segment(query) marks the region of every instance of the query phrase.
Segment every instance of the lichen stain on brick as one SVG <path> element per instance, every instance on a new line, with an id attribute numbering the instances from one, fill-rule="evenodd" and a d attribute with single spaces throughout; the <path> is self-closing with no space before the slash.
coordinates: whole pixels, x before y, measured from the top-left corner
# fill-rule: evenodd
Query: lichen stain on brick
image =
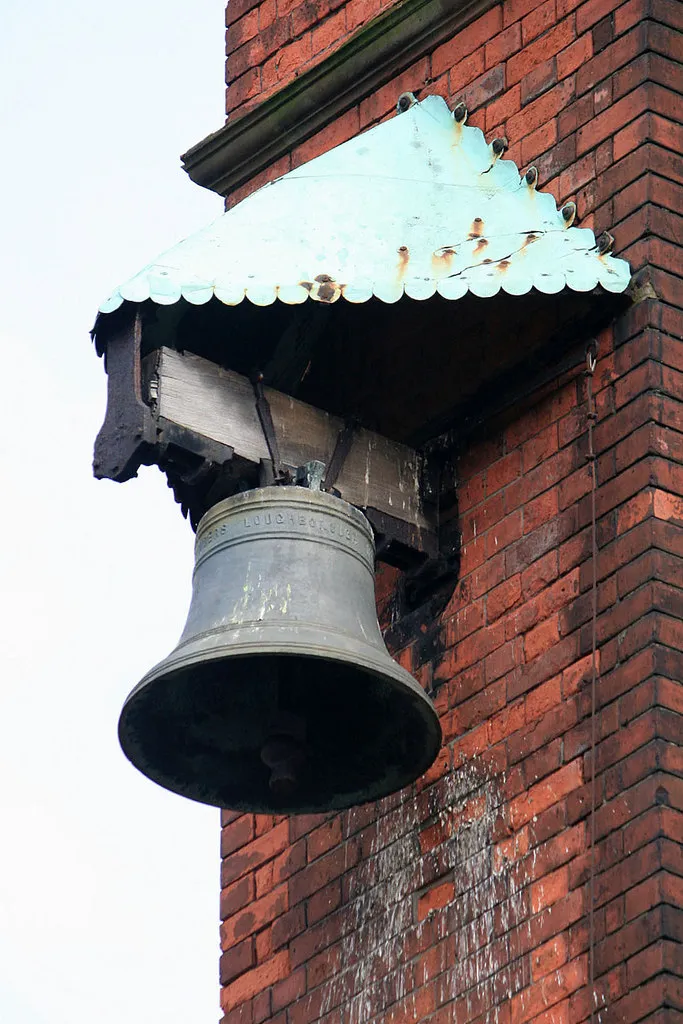
<path id="1" fill-rule="evenodd" d="M 408 963 L 422 951 L 441 945 L 448 962 L 435 966 L 432 974 L 440 976 L 439 1003 L 446 1004 L 465 997 L 470 1014 L 478 1004 L 493 1006 L 494 977 L 506 963 L 495 935 L 503 935 L 525 914 L 523 887 L 515 881 L 513 861 L 504 857 L 494 860 L 496 826 L 503 804 L 503 776 L 492 777 L 477 760 L 443 778 L 427 792 L 408 800 L 379 820 L 365 856 L 350 876 L 347 929 L 341 941 L 341 970 L 327 982 L 319 1017 L 343 1006 L 344 1020 L 351 1024 L 367 1024 L 400 999 L 416 1021 L 421 1019 L 417 992 L 408 992 Z M 420 985 L 430 981 L 429 958 L 423 952 L 416 970 L 424 970 Z"/>

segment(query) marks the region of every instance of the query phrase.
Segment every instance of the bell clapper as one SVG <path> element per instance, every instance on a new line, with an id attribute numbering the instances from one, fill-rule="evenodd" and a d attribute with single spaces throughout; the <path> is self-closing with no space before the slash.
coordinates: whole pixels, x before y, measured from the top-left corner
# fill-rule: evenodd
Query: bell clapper
<path id="1" fill-rule="evenodd" d="M 271 726 L 270 733 L 261 750 L 261 760 L 271 771 L 269 782 L 269 788 L 274 795 L 280 798 L 287 798 L 297 791 L 300 780 L 300 770 L 306 758 L 305 745 L 305 721 L 297 715 L 280 711 Z"/>

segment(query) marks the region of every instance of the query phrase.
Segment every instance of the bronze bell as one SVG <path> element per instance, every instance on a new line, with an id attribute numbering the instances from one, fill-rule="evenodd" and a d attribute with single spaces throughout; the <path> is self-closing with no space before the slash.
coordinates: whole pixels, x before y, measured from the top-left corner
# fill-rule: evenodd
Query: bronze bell
<path id="1" fill-rule="evenodd" d="M 215 505 L 202 519 L 197 530 L 192 600 L 185 629 L 176 648 L 140 682 L 127 699 L 120 718 L 119 735 L 125 754 L 145 775 L 166 788 L 196 800 L 221 807 L 268 813 L 317 812 L 339 809 L 378 798 L 404 787 L 427 769 L 440 749 L 441 729 L 432 703 L 410 674 L 392 660 L 382 641 L 374 605 L 374 537 L 365 516 L 346 502 L 327 493 L 296 486 L 262 488 L 238 494 Z"/>

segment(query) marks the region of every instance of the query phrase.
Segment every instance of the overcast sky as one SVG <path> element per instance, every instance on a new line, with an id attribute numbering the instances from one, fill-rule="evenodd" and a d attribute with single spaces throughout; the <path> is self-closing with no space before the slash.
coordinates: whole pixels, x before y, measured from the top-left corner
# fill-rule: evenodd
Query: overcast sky
<path id="1" fill-rule="evenodd" d="M 0 1019 L 6 1024 L 209 1024 L 218 1020 L 219 813 L 165 792 L 136 772 L 120 752 L 116 735 L 118 712 L 129 689 L 177 642 L 189 602 L 193 536 L 157 469 L 122 486 L 91 477 L 92 445 L 105 411 L 105 374 L 87 336 L 99 303 L 116 285 L 176 241 L 221 213 L 220 199 L 191 183 L 179 166 L 179 154 L 223 123 L 223 0 L 121 0 L 114 6 L 83 0 L 5 0 L 0 15 L 0 197 L 0 355 L 1 589 L 0 732 Z"/>

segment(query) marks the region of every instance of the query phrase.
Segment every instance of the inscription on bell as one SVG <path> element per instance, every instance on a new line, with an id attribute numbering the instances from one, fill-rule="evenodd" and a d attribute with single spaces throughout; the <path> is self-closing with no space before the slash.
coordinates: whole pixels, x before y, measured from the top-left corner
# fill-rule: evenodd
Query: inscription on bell
<path id="1" fill-rule="evenodd" d="M 248 517 L 244 517 L 243 524 L 245 528 L 274 525 L 297 526 L 349 541 L 356 546 L 358 542 L 357 532 L 345 524 L 331 517 L 309 516 L 303 513 L 296 513 L 291 511 L 281 512 L 275 513 L 266 512 Z"/>
<path id="2" fill-rule="evenodd" d="M 291 496 L 283 495 L 284 501 L 248 502 L 241 495 L 225 501 L 243 504 L 243 508 L 224 509 L 221 502 L 207 514 L 205 523 L 199 527 L 195 549 L 197 559 L 203 558 L 232 545 L 259 539 L 280 543 L 287 540 L 338 545 L 354 553 L 372 572 L 374 560 L 374 546 L 369 523 L 351 506 L 342 507 L 342 514 L 336 514 L 336 504 L 333 510 L 312 508 L 313 503 L 304 489 L 305 503 L 297 492 L 305 488 L 291 487 Z"/>

